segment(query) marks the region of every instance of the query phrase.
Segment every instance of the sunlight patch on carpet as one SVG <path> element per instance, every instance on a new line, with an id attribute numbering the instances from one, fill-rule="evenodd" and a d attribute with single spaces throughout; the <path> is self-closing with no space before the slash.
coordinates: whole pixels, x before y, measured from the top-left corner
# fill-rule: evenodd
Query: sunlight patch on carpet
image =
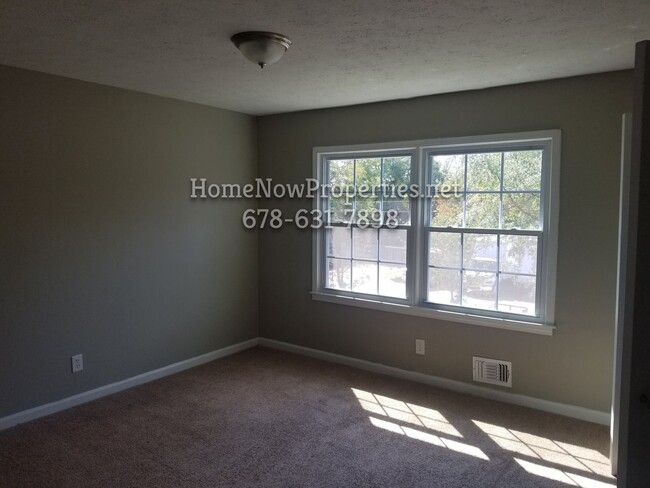
<path id="1" fill-rule="evenodd" d="M 392 398 L 353 388 L 352 390 L 363 409 L 371 413 L 417 426 L 444 434 L 462 438 L 463 437 L 439 411 L 429 408 L 408 403 Z"/>
<path id="2" fill-rule="evenodd" d="M 596 450 L 561 442 L 508 428 L 475 420 L 471 421 L 484 432 L 500 447 L 505 450 L 532 458 L 539 459 L 559 466 L 587 472 L 606 477 L 612 477 L 608 458 Z"/>
<path id="3" fill-rule="evenodd" d="M 564 483 L 570 486 L 574 486 L 582 488 L 615 488 L 616 484 L 599 481 L 572 473 L 563 471 L 559 469 L 541 465 L 516 458 L 513 459 L 526 471 L 531 474 Z"/>
<path id="4" fill-rule="evenodd" d="M 446 448 L 453 451 L 489 461 L 489 458 L 478 448 L 470 445 L 447 439 L 441 438 L 432 434 L 396 424 L 396 423 L 380 419 L 370 416 L 369 419 L 372 425 L 379 428 L 425 442 L 440 447 Z"/>

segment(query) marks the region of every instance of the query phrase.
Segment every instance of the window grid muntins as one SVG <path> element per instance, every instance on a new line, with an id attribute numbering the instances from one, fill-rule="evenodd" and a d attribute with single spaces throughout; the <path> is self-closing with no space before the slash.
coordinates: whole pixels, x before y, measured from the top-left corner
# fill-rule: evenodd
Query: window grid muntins
<path id="1" fill-rule="evenodd" d="M 400 203 L 407 207 L 398 209 L 398 216 L 399 226 L 410 226 L 411 210 L 408 197 L 401 198 L 395 194 L 395 189 L 388 193 L 384 191 L 385 185 L 389 187 L 394 186 L 386 182 L 386 160 L 393 160 L 393 167 L 398 166 L 400 158 L 406 170 L 401 180 L 394 184 L 395 188 L 401 184 L 408 186 L 410 182 L 410 176 L 412 161 L 411 155 L 397 154 L 398 155 L 384 156 L 368 155 L 367 157 L 351 158 L 326 158 L 324 166 L 324 178 L 327 184 L 331 183 L 330 177 L 333 163 L 343 163 L 347 162 L 352 165 L 352 176 L 344 190 L 335 185 L 336 189 L 336 195 L 333 188 L 328 187 L 326 192 L 327 202 L 325 208 L 328 212 L 328 225 L 354 225 L 359 218 L 359 210 L 366 210 L 370 213 L 375 212 L 384 219 L 388 210 L 387 203 Z M 378 161 L 379 170 L 376 178 L 369 182 L 359 182 L 360 166 L 368 166 L 374 160 Z M 341 219 L 332 203 L 336 200 L 345 200 L 345 207 L 346 215 Z M 371 207 L 361 208 L 360 203 L 374 203 Z M 358 194 L 359 189 L 365 187 L 362 196 Z"/>
<path id="2" fill-rule="evenodd" d="M 372 215 L 368 226 L 359 225 L 359 199 L 366 198 L 355 193 L 360 187 L 359 176 L 360 166 L 371 165 L 373 160 L 378 160 L 379 166 L 378 180 L 371 181 L 371 186 L 385 184 L 385 159 L 403 158 L 406 169 L 405 173 L 409 178 L 412 164 L 411 156 L 401 156 L 356 158 L 352 160 L 352 187 L 355 194 L 351 195 L 347 192 L 351 205 L 348 222 L 337 221 L 330 211 L 330 219 L 325 237 L 325 244 L 327 248 L 326 279 L 325 287 L 373 295 L 406 298 L 407 243 L 409 225 L 387 226 L 382 220 L 385 213 L 385 195 L 383 191 L 374 189 L 367 198 L 371 198 L 372 211 L 377 210 L 380 221 L 375 221 Z M 389 234 L 393 234 L 402 243 L 402 247 L 394 246 L 398 255 L 401 248 L 404 256 L 397 259 L 390 259 L 385 256 L 383 241 L 390 243 Z M 341 159 L 327 159 L 326 181 L 331 183 L 331 173 L 332 163 Z M 335 239 L 339 245 L 344 244 L 347 249 L 342 253 L 336 253 L 334 243 Z M 399 282 L 391 287 L 391 279 L 381 279 L 392 275 Z M 348 235 L 343 240 L 335 235 L 342 232 Z M 363 246 L 365 240 L 366 248 L 357 251 L 357 244 Z M 332 198 L 330 194 L 327 198 L 330 210 Z M 374 248 L 369 256 L 369 248 Z M 343 271 L 340 265 L 345 262 Z M 333 273 L 337 279 L 331 278 Z M 374 273 L 374 280 L 370 277 Z"/>
<path id="3" fill-rule="evenodd" d="M 539 189 L 505 189 L 505 155 L 515 153 L 506 150 L 498 151 L 499 157 L 498 190 L 490 189 L 489 182 L 486 188 L 470 188 L 468 180 L 470 172 L 469 155 L 488 156 L 497 154 L 493 151 L 484 153 L 471 153 L 463 154 L 463 187 L 456 198 L 462 198 L 462 226 L 449 225 L 443 228 L 434 226 L 433 205 L 427 205 L 431 213 L 429 218 L 427 248 L 430 254 L 432 247 L 431 242 L 433 234 L 454 232 L 460 235 L 460 262 L 456 268 L 432 262 L 431 255 L 428 260 L 427 289 L 426 301 L 439 304 L 482 309 L 539 316 L 540 277 L 537 270 L 541 255 L 540 237 L 543 231 L 541 221 L 541 163 L 539 169 Z M 509 270 L 505 273 L 502 266 L 503 236 L 518 235 L 535 237 L 536 256 L 535 273 L 522 273 Z M 504 198 L 506 194 L 521 195 L 534 195 L 538 196 L 536 226 L 535 230 L 525 230 L 514 228 L 507 229 L 504 220 Z M 498 222 L 495 228 L 475 228 L 468 225 L 468 195 L 498 195 Z M 472 266 L 472 261 L 468 262 L 469 236 L 480 236 L 484 239 L 494 236 L 493 243 L 487 253 L 493 255 L 494 266 Z M 518 280 L 524 283 L 528 277 L 534 279 L 534 292 L 532 298 L 528 296 L 527 302 L 508 300 L 502 289 L 510 279 L 510 289 Z M 458 286 L 451 284 L 447 301 L 436 297 L 448 296 L 439 291 L 432 293 L 432 270 L 449 270 L 445 273 L 450 276 L 449 272 L 457 273 Z M 482 275 L 490 288 L 480 287 L 478 292 L 474 292 L 475 298 L 468 297 L 471 293 L 470 278 L 476 278 L 477 283 Z M 459 154 L 431 153 L 428 157 L 428 178 L 431 183 L 436 156 L 459 156 Z M 536 159 L 541 160 L 543 152 L 541 148 L 533 151 L 538 153 Z M 453 288 L 457 288 L 458 297 L 454 296 Z M 486 296 L 484 301 L 477 297 Z"/>
<path id="4" fill-rule="evenodd" d="M 387 272 L 392 268 L 393 273 L 401 269 L 406 274 L 406 249 L 407 229 L 364 229 L 354 226 L 348 229 L 339 225 L 334 228 L 349 234 L 346 238 L 347 244 L 345 253 L 338 252 L 332 244 L 334 230 L 329 231 L 327 236 L 328 242 L 327 260 L 345 261 L 350 274 L 349 286 L 338 286 L 330 280 L 328 286 L 337 289 L 346 289 L 352 291 L 358 291 L 371 294 L 392 296 L 406 298 L 405 286 L 403 291 L 386 292 L 387 287 L 382 285 L 382 270 Z M 391 248 L 383 241 L 391 241 L 382 234 L 396 232 L 402 235 L 400 239 L 404 242 L 403 257 L 395 257 L 391 259 L 386 254 L 386 248 Z M 364 277 L 355 277 L 355 269 L 364 264 L 374 267 L 376 278 L 375 286 L 370 290 L 362 285 L 354 285 Z M 355 237 L 359 234 L 371 235 L 362 239 L 372 242 L 373 249 L 370 257 L 362 251 L 355 251 Z M 398 248 L 394 256 L 399 254 Z"/>

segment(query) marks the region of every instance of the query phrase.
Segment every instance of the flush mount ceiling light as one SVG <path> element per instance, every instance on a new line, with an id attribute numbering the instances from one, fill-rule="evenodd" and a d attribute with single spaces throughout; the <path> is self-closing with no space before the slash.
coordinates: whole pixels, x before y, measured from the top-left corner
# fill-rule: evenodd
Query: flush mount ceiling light
<path id="1" fill-rule="evenodd" d="M 285 36 L 276 33 L 259 31 L 250 31 L 236 34 L 230 38 L 231 40 L 247 59 L 257 64 L 262 68 L 278 61 L 285 53 L 292 43 L 290 39 Z"/>

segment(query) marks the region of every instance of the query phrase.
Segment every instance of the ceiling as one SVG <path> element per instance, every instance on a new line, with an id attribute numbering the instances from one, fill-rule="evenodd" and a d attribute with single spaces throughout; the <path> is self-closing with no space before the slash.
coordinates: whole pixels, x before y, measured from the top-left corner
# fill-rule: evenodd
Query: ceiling
<path id="1" fill-rule="evenodd" d="M 632 68 L 635 41 L 650 38 L 650 0 L 455 0 L 352 1 L 336 0 L 144 0 L 82 1 L 2 0 L 0 7 L 0 63 L 209 105 L 256 115 L 363 103 Z M 246 60 L 229 41 L 230 36 L 243 30 L 268 30 L 288 35 L 294 43 L 282 60 L 263 70 Z"/>

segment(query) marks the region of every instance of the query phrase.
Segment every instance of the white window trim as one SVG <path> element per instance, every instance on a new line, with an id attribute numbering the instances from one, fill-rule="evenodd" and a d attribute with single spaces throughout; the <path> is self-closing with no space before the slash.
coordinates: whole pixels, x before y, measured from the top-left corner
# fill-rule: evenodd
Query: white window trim
<path id="1" fill-rule="evenodd" d="M 324 288 L 322 266 L 324 258 L 323 239 L 324 228 L 312 231 L 312 299 L 317 300 L 403 314 L 532 333 L 551 336 L 555 328 L 555 299 L 558 243 L 560 154 L 561 134 L 560 130 L 544 130 L 540 131 L 385 143 L 322 147 L 314 147 L 313 152 L 313 176 L 323 183 L 325 176 L 324 158 L 340 155 L 353 156 L 357 153 L 411 152 L 414 159 L 414 167 L 418 173 L 413 180 L 424 189 L 426 153 L 432 150 L 455 148 L 502 146 L 510 144 L 545 143 L 551 160 L 543 165 L 542 202 L 543 221 L 542 282 L 540 303 L 542 308 L 540 316 L 525 320 L 505 314 L 501 316 L 488 316 L 477 313 L 441 310 L 423 305 L 421 299 L 413 290 L 422 290 L 418 283 L 422 280 L 423 238 L 422 211 L 424 207 L 423 202 L 412 207 L 411 225 L 413 237 L 408 265 L 412 275 L 406 289 L 411 291 L 409 300 L 370 296 Z M 320 190 L 314 200 L 314 209 L 322 209 L 322 200 Z"/>

